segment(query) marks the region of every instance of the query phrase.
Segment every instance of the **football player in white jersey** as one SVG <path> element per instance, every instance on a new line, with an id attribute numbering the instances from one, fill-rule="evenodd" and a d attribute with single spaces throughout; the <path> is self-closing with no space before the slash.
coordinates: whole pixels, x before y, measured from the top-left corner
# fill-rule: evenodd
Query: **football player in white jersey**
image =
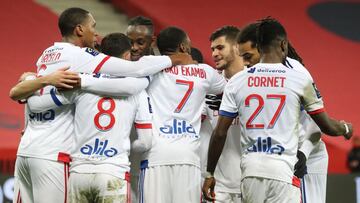
<path id="1" fill-rule="evenodd" d="M 240 160 L 241 156 L 240 141 L 240 125 L 237 117 L 229 128 L 228 135 L 224 148 L 214 173 L 216 179 L 215 194 L 216 203 L 241 203 L 241 198 L 240 185 L 241 179 Z M 226 79 L 230 79 L 235 74 L 243 70 L 244 68 L 243 59 L 239 55 L 236 40 L 240 30 L 234 26 L 224 26 L 212 33 L 210 37 L 211 47 L 213 60 L 215 61 L 216 69 L 222 71 Z M 216 110 L 210 110 L 211 124 L 210 129 L 205 129 L 208 125 L 202 125 L 200 130 L 201 138 L 203 140 L 205 139 L 201 136 L 208 137 L 207 143 L 201 143 L 202 146 L 206 147 L 206 153 L 207 151 L 208 145 L 212 130 L 214 129 L 217 122 L 218 114 L 218 109 Z M 206 156 L 201 158 L 205 159 L 201 161 L 206 161 Z M 206 172 L 206 165 L 205 167 L 202 172 Z"/>
<path id="2" fill-rule="evenodd" d="M 147 154 L 147 160 L 142 161 L 142 173 L 140 177 L 141 187 L 139 202 L 156 203 L 168 203 L 199 202 L 201 194 L 200 185 L 201 177 L 199 152 L 200 142 L 199 135 L 201 115 L 206 94 L 210 93 L 217 94 L 221 93 L 226 83 L 225 79 L 220 75 L 211 67 L 205 64 L 191 64 L 193 65 L 175 66 L 168 68 L 153 76 L 148 91 L 152 103 L 153 111 L 153 138 L 152 147 Z M 180 52 L 189 53 L 191 48 L 190 43 L 190 39 L 184 31 L 175 27 L 168 27 L 160 32 L 157 38 L 157 45 L 161 54 L 171 55 Z"/>
<path id="3" fill-rule="evenodd" d="M 151 118 L 149 100 L 145 91 L 135 96 L 127 97 L 104 97 L 89 93 L 83 92 L 72 92 L 61 95 L 56 95 L 54 91 L 50 91 L 50 95 L 45 95 L 41 96 L 42 100 L 43 110 L 51 109 L 65 104 L 76 103 L 75 118 L 75 137 L 74 146 L 71 152 L 72 161 L 70 171 L 70 178 L 69 182 L 70 188 L 69 196 L 70 202 L 105 202 L 109 201 L 124 202 L 130 202 L 129 168 L 130 164 L 128 158 L 130 147 L 129 133 L 134 119 L 138 130 L 139 136 L 151 138 Z M 130 59 L 130 41 L 124 34 L 118 33 L 113 33 L 105 37 L 101 46 L 101 50 L 110 55 L 119 56 Z M 100 75 L 94 75 L 97 77 L 107 77 Z"/>
<path id="4" fill-rule="evenodd" d="M 159 55 L 158 50 L 156 46 L 156 37 L 154 34 L 154 25 L 151 19 L 143 16 L 137 16 L 130 19 L 128 26 L 126 30 L 126 34 L 129 38 L 131 42 L 131 61 L 138 61 L 141 57 L 149 55 Z M 140 162 L 142 159 L 142 154 L 135 152 L 133 147 L 130 154 L 131 170 L 131 178 L 132 194 L 133 192 L 132 199 L 132 203 L 138 203 L 137 196 L 138 198 L 139 185 L 138 185 L 140 166 Z M 132 129 L 130 137 L 132 143 L 135 140 L 137 136 L 135 128 Z"/>
<path id="5" fill-rule="evenodd" d="M 59 18 L 59 27 L 63 38 L 63 42 L 56 43 L 44 51 L 37 63 L 38 69 L 38 76 L 48 75 L 62 67 L 68 67 L 72 70 L 89 73 L 96 72 L 105 72 L 120 75 L 127 75 L 140 76 L 154 73 L 162 69 L 185 60 L 191 60 L 190 55 L 180 54 L 172 56 L 144 57 L 136 62 L 131 62 L 102 54 L 92 49 L 96 40 L 95 21 L 89 12 L 80 8 L 69 8 L 62 13 Z M 57 177 L 49 177 L 51 187 L 46 184 L 39 189 L 34 186 L 29 187 L 33 190 L 34 202 L 63 202 L 65 194 L 64 189 L 66 185 L 66 179 L 64 180 L 63 166 L 56 161 L 69 162 L 67 154 L 71 148 L 72 122 L 72 113 L 73 109 L 68 105 L 58 109 L 45 112 L 38 114 L 30 114 L 30 119 L 36 119 L 43 124 L 31 129 L 27 128 L 18 150 L 18 158 L 23 159 L 23 165 L 27 162 L 27 157 L 32 157 L 41 159 L 41 161 L 52 165 L 59 173 L 47 173 L 52 169 L 44 167 L 37 169 L 41 166 L 29 166 L 29 171 L 35 171 L 42 176 L 45 177 L 52 175 Z M 21 99 L 25 95 L 29 95 L 29 92 L 34 93 L 40 85 L 33 85 L 41 83 L 40 79 L 36 79 L 26 85 L 32 88 L 20 89 L 21 94 L 13 93 Z M 37 135 L 40 141 L 31 141 L 30 134 Z M 54 187 L 55 179 L 57 183 L 55 188 L 58 188 L 58 193 L 54 192 L 48 189 Z M 15 174 L 19 173 L 20 165 L 17 165 Z M 28 183 L 30 182 L 28 178 L 23 180 Z M 45 197 L 54 198 L 47 201 Z M 57 139 L 61 139 L 59 142 L 55 143 Z M 49 146 L 54 146 L 50 151 Z M 45 125 L 48 127 L 39 127 Z M 25 190 L 19 193 L 25 193 Z M 43 131 L 42 135 L 39 131 Z M 24 177 L 28 177 L 25 173 Z M 57 126 L 64 126 L 60 128 Z M 58 134 L 62 135 L 60 138 Z M 55 145 L 48 145 L 52 143 Z"/>
<path id="6" fill-rule="evenodd" d="M 302 152 L 306 157 L 307 173 L 301 181 L 302 201 L 310 203 L 325 203 L 326 197 L 326 185 L 328 161 L 328 155 L 326 149 L 325 143 L 320 139 L 321 133 L 320 129 L 318 128 L 316 124 L 305 111 L 302 111 L 300 118 L 301 129 L 298 156 Z M 245 64 L 251 67 L 260 61 L 260 56 L 256 46 L 256 23 L 252 23 L 243 28 L 241 36 L 238 39 L 240 55 L 244 57 Z M 288 56 L 285 65 L 290 68 L 306 73 L 308 72 L 302 64 L 302 60 L 289 43 Z M 304 174 L 295 174 L 301 178 Z M 296 169 L 299 173 L 302 170 Z"/>
<path id="7" fill-rule="evenodd" d="M 241 161 L 242 177 L 241 190 L 244 202 L 300 202 L 300 180 L 293 176 L 299 139 L 299 132 L 298 121 L 300 117 L 300 106 L 303 105 L 305 109 L 319 126 L 324 133 L 335 136 L 343 135 L 348 140 L 352 135 L 352 124 L 337 121 L 329 117 L 324 110 L 323 102 L 315 87 L 312 79 L 309 75 L 287 68 L 281 63 L 285 61 L 287 53 L 287 43 L 286 31 L 279 22 L 273 19 L 268 18 L 259 22 L 257 33 L 257 44 L 261 58 L 260 62 L 246 71 L 241 72 L 232 77 L 226 86 L 220 110 L 219 120 L 210 141 L 207 167 L 209 175 L 213 174 L 227 136 L 227 130 L 235 117 L 239 114 L 244 133 L 241 139 L 243 152 Z M 212 198 L 209 192 L 213 190 L 215 178 L 207 178 L 203 186 L 203 193 L 210 201 Z"/>

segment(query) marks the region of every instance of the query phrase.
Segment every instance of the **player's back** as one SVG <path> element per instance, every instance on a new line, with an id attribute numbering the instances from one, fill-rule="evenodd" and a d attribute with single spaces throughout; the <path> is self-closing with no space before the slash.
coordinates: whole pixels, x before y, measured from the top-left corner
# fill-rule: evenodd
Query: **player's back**
<path id="1" fill-rule="evenodd" d="M 79 92 L 79 95 L 75 96 L 74 101 L 76 106 L 75 119 L 75 139 L 74 148 L 71 155 L 72 159 L 71 171 L 82 173 L 107 173 L 124 178 L 120 176 L 129 170 L 130 163 L 128 158 L 130 147 L 130 139 L 129 137 L 131 129 L 137 115 L 140 104 L 140 100 L 144 100 L 147 102 L 147 95 L 144 90 L 140 94 L 128 97 L 116 97 L 110 98 L 84 92 Z"/>
<path id="2" fill-rule="evenodd" d="M 293 167 L 296 161 L 296 152 L 298 147 L 299 131 L 299 123 L 300 106 L 303 102 L 307 110 L 315 109 L 322 106 L 322 101 L 314 95 L 312 80 L 306 75 L 287 68 L 281 64 L 268 64 L 260 63 L 246 71 L 236 74 L 229 82 L 227 88 L 229 93 L 235 100 L 239 110 L 240 120 L 244 130 L 244 135 L 241 140 L 243 149 L 242 165 L 243 177 L 252 176 L 260 176 L 292 183 L 293 171 Z M 223 103 L 221 108 L 228 106 L 232 106 L 227 103 Z"/>
<path id="3" fill-rule="evenodd" d="M 149 154 L 149 165 L 166 164 L 191 164 L 199 166 L 199 134 L 201 118 L 201 114 L 206 93 L 212 93 L 217 94 L 222 92 L 226 82 L 224 78 L 220 75 L 211 67 L 205 64 L 193 64 L 184 66 L 175 66 L 166 69 L 154 76 L 148 89 L 148 93 L 150 97 L 154 114 L 153 117 L 153 127 L 155 143 Z"/>

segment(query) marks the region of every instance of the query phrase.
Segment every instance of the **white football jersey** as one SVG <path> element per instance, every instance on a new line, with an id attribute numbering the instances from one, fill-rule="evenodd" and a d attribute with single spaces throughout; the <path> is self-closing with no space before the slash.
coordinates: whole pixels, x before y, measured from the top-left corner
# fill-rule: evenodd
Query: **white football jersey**
<path id="1" fill-rule="evenodd" d="M 225 79 L 211 67 L 205 64 L 196 64 L 183 66 L 175 66 L 166 69 L 154 76 L 148 88 L 148 93 L 151 99 L 153 111 L 153 127 L 154 135 L 152 148 L 148 154 L 149 166 L 159 165 L 180 164 L 191 164 L 200 167 L 199 151 L 200 143 L 199 134 L 202 112 L 206 94 L 218 94 L 222 92 L 226 83 Z"/>
<path id="2" fill-rule="evenodd" d="M 243 134 L 241 138 L 242 152 L 241 166 L 242 172 L 242 178 L 252 176 L 273 179 L 287 182 L 291 184 L 293 180 L 294 166 L 297 160 L 296 155 L 298 147 L 299 137 L 299 130 L 300 106 L 303 105 L 306 111 L 310 114 L 315 114 L 324 111 L 321 97 L 311 77 L 307 75 L 290 69 L 280 63 L 276 64 L 271 64 L 259 63 L 252 67 L 233 76 L 229 81 L 225 89 L 219 115 L 235 118 L 238 114 L 242 126 Z"/>
<path id="3" fill-rule="evenodd" d="M 103 97 L 88 93 L 82 93 L 75 97 L 74 102 L 76 107 L 75 116 L 75 137 L 74 148 L 71 153 L 72 161 L 70 172 L 87 173 L 106 173 L 123 178 L 124 173 L 130 170 L 130 163 L 128 158 L 130 151 L 130 132 L 135 120 L 135 128 L 151 128 L 151 116 L 149 98 L 144 90 L 139 94 L 131 97 L 115 98 Z"/>
<path id="4" fill-rule="evenodd" d="M 123 76 L 143 76 L 152 74 L 172 65 L 169 56 L 144 56 L 139 61 L 133 62 L 105 55 L 98 52 L 90 48 L 81 48 L 72 44 L 63 42 L 56 42 L 54 45 L 46 49 L 37 61 L 37 68 L 38 76 L 47 75 L 61 68 L 68 67 L 73 71 L 86 73 L 101 72 Z M 58 160 L 58 152 L 69 153 L 72 143 L 71 137 L 73 133 L 73 121 L 74 107 L 71 105 L 66 105 L 56 109 L 52 109 L 39 113 L 35 113 L 29 112 L 27 115 L 29 123 L 20 142 L 17 155 L 41 158 L 47 159 Z"/>
<path id="5" fill-rule="evenodd" d="M 60 106 L 66 106 L 74 102 L 76 108 L 74 120 L 75 126 L 74 141 L 71 153 L 72 162 L 70 172 L 87 173 L 105 173 L 116 176 L 120 178 L 124 178 L 124 173 L 130 170 L 130 163 L 128 158 L 130 149 L 130 132 L 135 120 L 135 128 L 152 128 L 152 118 L 149 98 L 144 90 L 139 94 L 128 97 L 104 97 L 79 90 L 79 91 L 60 93 L 56 93 L 53 91 L 49 94 L 41 96 L 43 100 L 50 101 L 55 105 Z M 50 96 L 52 100 L 45 99 Z"/>
<path id="6" fill-rule="evenodd" d="M 314 173 L 327 174 L 328 164 L 328 155 L 325 143 L 320 139 L 318 143 L 314 147 L 311 151 L 307 159 L 307 173 Z M 321 132 L 320 128 L 317 125 L 307 113 L 302 108 L 300 119 L 301 128 L 300 133 L 300 141 L 299 146 L 301 146 L 303 142 L 306 137 L 305 137 L 317 132 Z M 307 69 L 298 61 L 294 59 L 287 57 L 285 63 L 287 67 L 303 73 L 308 75 L 311 77 Z"/>

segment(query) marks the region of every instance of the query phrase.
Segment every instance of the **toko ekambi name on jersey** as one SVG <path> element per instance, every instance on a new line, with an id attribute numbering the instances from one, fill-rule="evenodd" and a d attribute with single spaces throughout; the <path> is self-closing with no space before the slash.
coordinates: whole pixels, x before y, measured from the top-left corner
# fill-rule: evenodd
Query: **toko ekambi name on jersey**
<path id="1" fill-rule="evenodd" d="M 271 137 L 261 138 L 263 137 L 258 137 L 256 141 L 251 147 L 247 148 L 247 151 L 250 152 L 264 152 L 268 154 L 276 154 L 281 155 L 285 150 L 285 148 L 279 144 L 277 144 L 273 146 L 272 143 L 272 139 Z"/>
<path id="2" fill-rule="evenodd" d="M 51 109 L 52 110 L 44 111 L 46 112 L 37 113 L 33 113 L 33 112 L 29 114 L 29 118 L 30 120 L 43 121 L 51 121 L 55 119 L 55 111 Z"/>
<path id="3" fill-rule="evenodd" d="M 195 130 L 191 124 L 189 124 L 184 120 L 173 119 L 172 122 L 172 124 L 168 125 L 164 125 L 164 126 L 159 128 L 160 132 L 165 133 L 163 134 L 173 135 L 175 136 L 171 136 L 170 137 L 170 138 L 174 138 L 181 137 L 183 134 L 192 135 L 191 137 L 193 138 L 197 138 L 199 137 L 195 131 Z M 175 135 L 179 135 L 177 136 L 176 137 Z"/>
<path id="4" fill-rule="evenodd" d="M 200 78 L 205 79 L 206 79 L 206 72 L 203 68 L 199 67 L 183 66 L 175 66 L 168 68 L 164 69 L 164 72 L 176 75 L 191 76 Z"/>
<path id="5" fill-rule="evenodd" d="M 108 148 L 108 140 L 101 141 L 97 138 L 96 137 L 94 145 L 91 145 L 87 144 L 83 147 L 80 150 L 81 153 L 85 155 L 98 155 L 108 157 L 112 157 L 119 153 L 118 152 L 115 148 L 112 147 Z"/>

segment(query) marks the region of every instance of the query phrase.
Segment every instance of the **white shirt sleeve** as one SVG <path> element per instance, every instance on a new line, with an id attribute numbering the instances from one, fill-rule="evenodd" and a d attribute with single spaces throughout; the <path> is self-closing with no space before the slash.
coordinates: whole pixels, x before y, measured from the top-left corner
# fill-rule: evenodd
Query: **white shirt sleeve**
<path id="1" fill-rule="evenodd" d="M 74 60 L 74 67 L 70 67 L 72 71 L 88 73 L 103 73 L 118 76 L 123 76 L 138 77 L 147 76 L 158 72 L 168 67 L 172 67 L 172 63 L 170 57 L 166 56 L 145 56 L 141 57 L 138 61 L 130 61 L 115 57 L 108 56 L 104 54 L 100 53 L 89 48 L 83 48 L 80 53 L 79 57 Z"/>
<path id="2" fill-rule="evenodd" d="M 302 105 L 303 105 L 305 110 L 310 114 L 314 114 L 319 113 L 324 111 L 324 106 L 322 98 L 315 84 L 311 78 L 307 77 L 309 79 L 306 81 L 304 81 L 305 85 L 302 97 Z"/>
<path id="3" fill-rule="evenodd" d="M 135 119 L 135 127 L 137 132 L 138 138 L 138 139 L 133 142 L 132 146 L 135 151 L 140 152 L 144 152 L 150 149 L 152 145 L 152 111 L 149 97 L 145 91 L 144 91 L 137 95 L 138 105 L 137 111 Z"/>
<path id="4" fill-rule="evenodd" d="M 212 75 L 211 82 L 208 94 L 213 94 L 217 95 L 222 93 L 224 90 L 226 83 L 227 83 L 223 75 L 218 73 L 215 69 L 211 68 Z"/>
<path id="5" fill-rule="evenodd" d="M 147 87 L 149 83 L 149 78 L 137 78 L 127 77 L 123 78 L 113 77 L 105 75 L 95 74 L 97 75 L 80 74 L 81 80 L 81 89 L 88 92 L 101 95 L 110 96 L 129 96 L 134 95 L 139 93 Z"/>
<path id="6" fill-rule="evenodd" d="M 41 112 L 60 107 L 61 106 L 72 103 L 75 94 L 74 91 L 67 91 L 63 93 L 58 93 L 54 87 L 50 90 L 50 91 L 44 94 L 40 95 L 34 95 L 28 98 L 27 103 L 28 101 L 28 106 L 30 111 L 36 113 Z"/>
<path id="7" fill-rule="evenodd" d="M 299 149 L 301 151 L 305 154 L 306 158 L 308 158 L 310 154 L 318 143 L 319 143 L 321 136 L 321 130 L 308 114 L 304 111 L 301 112 L 300 121 L 300 127 L 301 125 L 300 132 L 300 143 L 301 145 Z"/>
<path id="8" fill-rule="evenodd" d="M 219 111 L 219 115 L 227 117 L 234 118 L 237 116 L 238 116 L 238 109 L 239 109 L 236 103 L 235 92 L 233 88 L 233 84 L 230 80 L 226 86 L 223 94 L 222 100 Z"/>

